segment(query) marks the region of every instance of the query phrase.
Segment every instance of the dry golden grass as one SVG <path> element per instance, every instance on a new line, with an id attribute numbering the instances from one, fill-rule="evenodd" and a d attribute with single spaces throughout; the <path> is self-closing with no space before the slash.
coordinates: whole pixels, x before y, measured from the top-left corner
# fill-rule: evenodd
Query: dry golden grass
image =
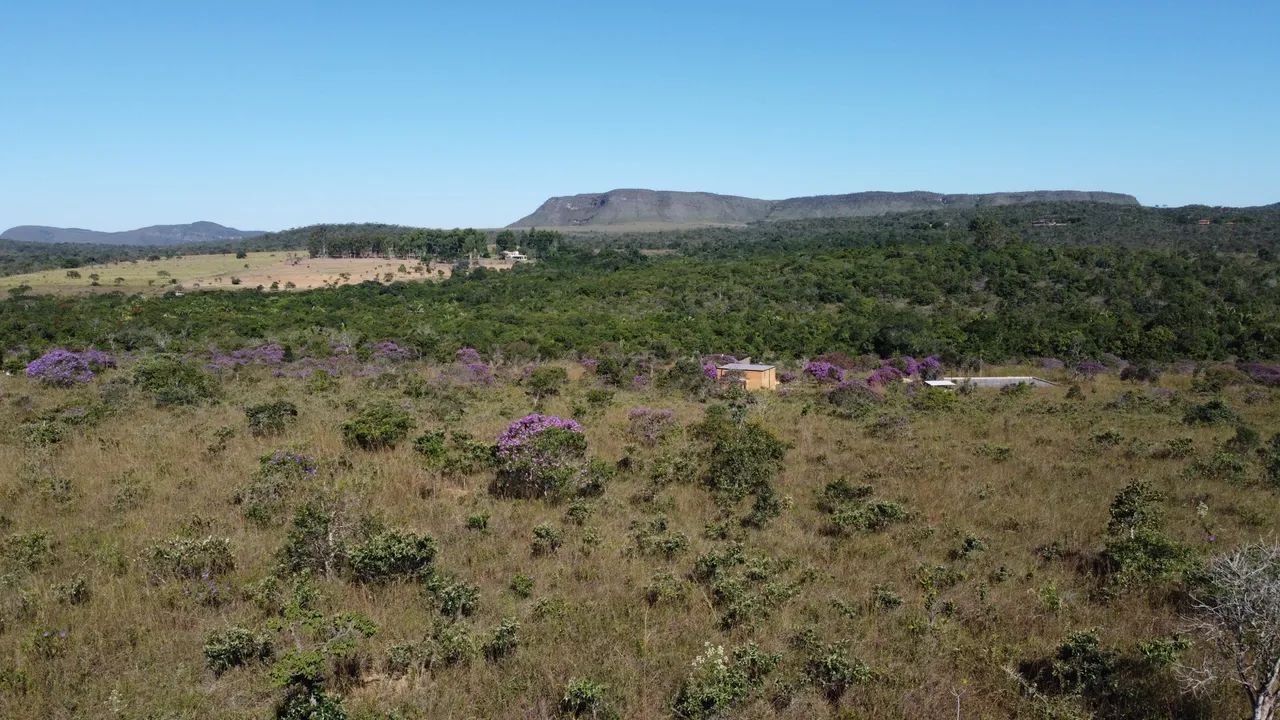
<path id="1" fill-rule="evenodd" d="M 20 441 L 21 423 L 54 406 L 91 404 L 101 384 L 69 390 L 44 389 L 20 377 L 1 378 L 0 537 L 39 530 L 54 538 L 57 561 L 30 574 L 10 574 L 0 586 L 0 673 L 21 671 L 26 692 L 0 682 L 0 718 L 138 717 L 263 718 L 279 694 L 261 667 L 235 669 L 217 678 L 204 666 L 204 634 L 232 625 L 261 628 L 267 624 L 243 590 L 271 572 L 286 529 L 248 525 L 230 498 L 267 453 L 293 447 L 327 460 L 348 460 L 327 479 L 389 524 L 428 533 L 439 541 L 438 567 L 481 587 L 480 610 L 466 621 L 481 637 L 506 616 L 520 619 L 521 648 L 510 658 L 390 678 L 380 667 L 387 647 L 425 637 L 438 616 L 421 587 L 367 587 L 331 577 L 320 580 L 324 612 L 363 611 L 381 628 L 363 649 L 372 661 L 363 684 L 344 693 L 347 709 L 436 718 L 551 718 L 568 679 L 587 676 L 606 684 L 623 718 L 664 717 L 682 678 L 706 641 L 728 647 L 750 640 L 787 655 L 777 677 L 796 677 L 796 655 L 787 640 L 807 626 L 873 666 L 877 679 L 846 694 L 841 708 L 852 717 L 953 718 L 959 692 L 963 718 L 1046 717 L 1044 704 L 1024 693 L 1003 669 L 1046 654 L 1072 630 L 1096 628 L 1106 643 L 1126 648 L 1176 629 L 1176 608 L 1138 591 L 1101 601 L 1094 580 L 1069 561 L 1042 561 L 1037 548 L 1057 541 L 1071 555 L 1090 556 L 1103 546 L 1109 502 L 1132 479 L 1146 479 L 1166 494 L 1167 533 L 1206 553 L 1273 533 L 1276 491 L 1184 476 L 1191 459 L 1153 459 L 1142 446 L 1188 436 L 1201 456 L 1233 433 L 1231 427 L 1188 427 L 1176 413 L 1106 409 L 1127 387 L 1108 377 L 1086 385 L 1084 400 L 1065 401 L 1060 387 L 1017 398 L 977 392 L 946 413 L 912 415 L 908 428 L 889 439 L 868 435 L 866 422 L 825 415 L 813 391 L 797 389 L 790 398 L 764 393 L 752 412 L 792 445 L 778 488 L 793 504 L 763 531 L 739 531 L 749 549 L 795 563 L 786 576 L 814 575 L 797 595 L 751 626 L 721 632 L 709 599 L 697 585 L 682 607 L 648 606 L 643 589 L 657 571 L 687 575 L 697 554 L 724 544 L 704 537 L 704 526 L 718 517 L 710 495 L 691 478 L 664 491 L 653 506 L 633 499 L 644 485 L 644 472 L 618 475 L 585 524 L 599 535 L 599 546 L 584 546 L 584 530 L 565 520 L 565 505 L 493 498 L 487 491 L 491 473 L 453 479 L 425 469 L 408 442 L 383 453 L 345 448 L 337 428 L 358 404 L 381 394 L 412 405 L 420 430 L 442 426 L 431 419 L 430 403 L 346 379 L 336 391 L 309 395 L 303 381 L 273 378 L 254 368 L 224 383 L 228 397 L 212 407 L 159 409 L 135 394 L 110 419 L 46 448 Z M 174 587 L 149 584 L 139 561 L 146 548 L 186 529 L 230 539 L 237 565 L 228 582 L 236 599 L 217 608 L 195 604 Z M 839 477 L 874 484 L 877 496 L 902 502 L 913 518 L 882 533 L 836 539 L 819 532 L 825 522 L 814 501 L 824 484 Z M 603 415 L 585 420 L 592 454 L 614 462 L 628 453 L 627 410 L 633 406 L 671 407 L 683 427 L 703 417 L 704 405 L 655 390 L 620 391 Z M 520 387 L 502 383 L 476 391 L 458 427 L 486 441 L 531 408 Z M 690 551 L 670 561 L 633 554 L 629 525 L 660 511 L 693 542 Z M 298 404 L 301 418 L 279 438 L 256 438 L 245 431 L 244 405 L 284 397 Z M 927 620 L 916 569 L 939 564 L 961 568 L 967 579 L 942 593 L 956 613 Z M 836 713 L 815 691 L 801 686 L 784 710 L 756 698 L 738 716 L 804 718 Z M 1233 408 L 1268 436 L 1280 426 L 1280 406 L 1274 394 L 1248 404 L 1240 386 L 1225 393 Z M 544 521 L 565 529 L 565 546 L 552 557 L 531 556 L 531 528 Z M 87 577 L 93 597 L 79 606 L 59 602 L 53 588 L 78 574 Z M 587 377 L 548 402 L 547 412 L 566 415 L 590 385 Z M 137 508 L 112 509 L 125 477 L 149 492 Z M 33 638 L 45 630 L 68 632 L 62 654 L 42 657 Z M 876 610 L 869 601 L 877 585 L 897 591 L 906 602 L 895 610 Z M 967 560 L 948 559 L 966 533 L 984 539 L 988 548 Z M 507 587 L 518 572 L 535 578 L 533 598 L 518 599 Z M 1126 439 L 1119 447 L 1099 447 L 1089 437 L 1112 428 Z M 534 605 L 550 598 L 564 603 L 563 616 L 538 617 Z M 983 444 L 1007 446 L 1011 457 L 1001 463 L 974 451 Z M 222 452 L 205 452 L 217 429 L 236 429 Z M 466 530 L 467 515 L 490 512 L 490 532 Z M 1209 543 L 1195 509 L 1206 503 L 1217 543 Z M 1224 716 L 1241 712 L 1236 698 L 1225 692 L 1217 701 Z M 1189 396 L 1187 377 L 1168 377 L 1164 385 Z M 58 479 L 70 485 L 69 500 L 49 491 Z M 1042 598 L 1057 594 L 1058 609 Z"/>
<path id="2" fill-rule="evenodd" d="M 234 254 L 189 255 L 155 260 L 122 261 L 82 267 L 72 270 L 58 269 L 0 277 L 0 291 L 26 285 L 35 293 L 79 294 L 104 292 L 159 293 L 174 289 L 189 290 L 271 288 L 274 282 L 279 290 L 302 290 L 370 282 L 437 280 L 450 277 L 452 266 L 446 263 L 423 263 L 410 259 L 366 258 L 309 258 L 304 251 L 248 252 L 246 258 L 236 258 Z M 496 259 L 481 259 L 478 264 L 489 269 L 503 270 L 513 268 L 513 262 Z"/>

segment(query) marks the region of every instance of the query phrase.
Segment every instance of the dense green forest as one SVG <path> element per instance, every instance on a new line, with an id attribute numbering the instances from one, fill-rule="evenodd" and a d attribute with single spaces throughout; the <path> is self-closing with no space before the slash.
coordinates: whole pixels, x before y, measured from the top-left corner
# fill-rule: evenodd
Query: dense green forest
<path id="1" fill-rule="evenodd" d="M 201 347 L 270 339 L 301 345 L 344 333 L 355 339 L 395 339 L 438 358 L 465 344 L 511 357 L 551 357 L 608 350 L 664 356 L 726 352 L 772 358 L 808 357 L 825 352 L 936 354 L 953 361 L 1049 356 L 1080 360 L 1110 353 L 1131 359 L 1280 357 L 1280 267 L 1266 246 L 1249 253 L 1033 243 L 981 221 L 950 239 L 840 245 L 830 242 L 736 243 L 653 257 L 630 250 L 562 248 L 537 264 L 506 272 L 474 270 L 440 283 L 375 284 L 291 294 L 211 292 L 147 299 L 116 294 L 79 298 L 16 295 L 0 306 L 0 338 L 13 363 L 55 345 L 120 349 Z"/>

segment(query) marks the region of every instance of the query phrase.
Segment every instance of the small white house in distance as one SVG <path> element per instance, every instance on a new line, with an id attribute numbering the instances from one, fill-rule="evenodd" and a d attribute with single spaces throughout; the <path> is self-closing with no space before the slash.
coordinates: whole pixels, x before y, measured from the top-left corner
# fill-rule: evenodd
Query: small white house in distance
<path id="1" fill-rule="evenodd" d="M 500 254 L 501 259 L 516 262 L 524 261 L 529 258 L 518 250 L 503 250 Z"/>
<path id="2" fill-rule="evenodd" d="M 951 382 L 955 385 L 966 385 L 979 388 L 1001 388 L 1021 384 L 1025 384 L 1034 387 L 1052 387 L 1056 384 L 1033 376 L 993 376 L 991 377 L 951 377 L 943 379 Z"/>
<path id="3" fill-rule="evenodd" d="M 955 390 L 957 386 L 955 382 L 945 379 L 941 379 L 937 380 L 927 380 L 923 381 L 926 386 L 930 388 L 945 390 Z"/>

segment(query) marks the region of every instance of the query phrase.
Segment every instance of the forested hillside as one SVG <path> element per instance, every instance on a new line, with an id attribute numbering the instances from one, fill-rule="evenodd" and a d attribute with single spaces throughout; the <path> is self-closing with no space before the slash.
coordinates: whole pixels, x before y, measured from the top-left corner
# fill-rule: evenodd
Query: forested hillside
<path id="1" fill-rule="evenodd" d="M 679 255 L 648 257 L 636 251 L 562 249 L 538 264 L 503 273 L 475 270 L 440 283 L 374 284 L 296 294 L 202 293 L 146 299 L 115 294 L 81 298 L 16 296 L 7 300 L 0 315 L 0 338 L 14 363 L 55 344 L 115 348 L 192 347 L 272 339 L 304 345 L 315 333 L 340 331 L 362 338 L 396 338 L 431 356 L 464 344 L 517 357 L 554 357 L 607 349 L 667 356 L 721 351 L 775 358 L 801 358 L 836 348 L 849 352 L 937 354 L 954 361 L 1050 356 L 1081 360 L 1109 352 L 1130 359 L 1280 357 L 1280 265 L 1264 247 L 1251 254 L 1084 245 L 1044 245 L 1002 238 L 1001 230 L 983 226 L 937 242 L 869 243 L 842 247 L 832 243 L 744 243 Z"/>

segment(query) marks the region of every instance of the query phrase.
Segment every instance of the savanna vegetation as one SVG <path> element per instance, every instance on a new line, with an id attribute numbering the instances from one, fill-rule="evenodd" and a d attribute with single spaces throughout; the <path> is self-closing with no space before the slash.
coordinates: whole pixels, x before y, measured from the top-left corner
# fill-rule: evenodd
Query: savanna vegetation
<path id="1" fill-rule="evenodd" d="M 1059 381 L 1057 388 L 948 393 L 901 381 L 945 372 L 937 361 L 855 359 L 840 353 L 783 369 L 783 390 L 748 395 L 712 380 L 698 358 L 663 363 L 605 356 L 574 363 L 503 362 L 467 347 L 445 362 L 424 361 L 396 342 L 359 346 L 336 334 L 324 358 L 276 344 L 209 353 L 54 352 L 0 386 L 0 494 L 0 716 L 9 717 L 409 718 L 414 717 L 915 717 L 1210 718 L 1243 716 L 1251 705 L 1216 639 L 1253 597 L 1240 591 L 1221 601 L 1251 561 L 1280 572 L 1258 549 L 1234 559 L 1232 549 L 1272 540 L 1280 501 L 1280 369 L 1211 365 L 1122 372 L 1120 364 L 1021 368 Z"/>
<path id="2" fill-rule="evenodd" d="M 854 353 L 939 355 L 954 363 L 994 362 L 1044 355 L 1077 362 L 1109 353 L 1133 360 L 1272 358 L 1280 356 L 1280 263 L 1262 244 L 1249 253 L 1197 248 L 1033 243 L 1000 221 L 984 216 L 936 241 L 928 235 L 902 242 L 822 238 L 763 242 L 746 236 L 738 242 L 692 247 L 676 254 L 648 256 L 635 249 L 593 249 L 561 243 L 540 262 L 507 272 L 471 269 L 440 283 L 374 283 L 288 295 L 260 293 L 189 293 L 184 297 L 146 298 L 116 292 L 76 299 L 23 295 L 18 287 L 0 308 L 0 337 L 13 362 L 25 362 L 50 345 L 124 349 L 196 349 L 274 339 L 301 346 L 315 330 L 352 329 L 366 340 L 392 338 L 438 360 L 462 344 L 516 358 L 543 358 L 608 351 L 668 358 L 730 349 L 764 359 L 805 358 L 835 348 Z"/>
<path id="3" fill-rule="evenodd" d="M 376 283 L 292 293 L 34 295 L 14 287 L 0 311 L 0 717 L 239 718 L 859 718 L 1273 718 L 1280 688 L 1280 554 L 1274 533 L 1280 494 L 1280 277 L 1270 211 L 1190 212 L 1100 207 L 1113 222 L 1143 221 L 1117 243 L 1089 208 L 1056 207 L 783 224 L 662 236 L 434 233 L 367 225 L 303 229 L 325 254 L 473 252 L 480 245 L 532 249 L 540 261 L 501 273 L 461 266 L 439 283 Z M 780 390 L 748 394 L 715 375 L 727 353 L 779 364 Z M 1041 375 L 1055 386 L 931 391 L 922 381 L 973 372 Z"/>

